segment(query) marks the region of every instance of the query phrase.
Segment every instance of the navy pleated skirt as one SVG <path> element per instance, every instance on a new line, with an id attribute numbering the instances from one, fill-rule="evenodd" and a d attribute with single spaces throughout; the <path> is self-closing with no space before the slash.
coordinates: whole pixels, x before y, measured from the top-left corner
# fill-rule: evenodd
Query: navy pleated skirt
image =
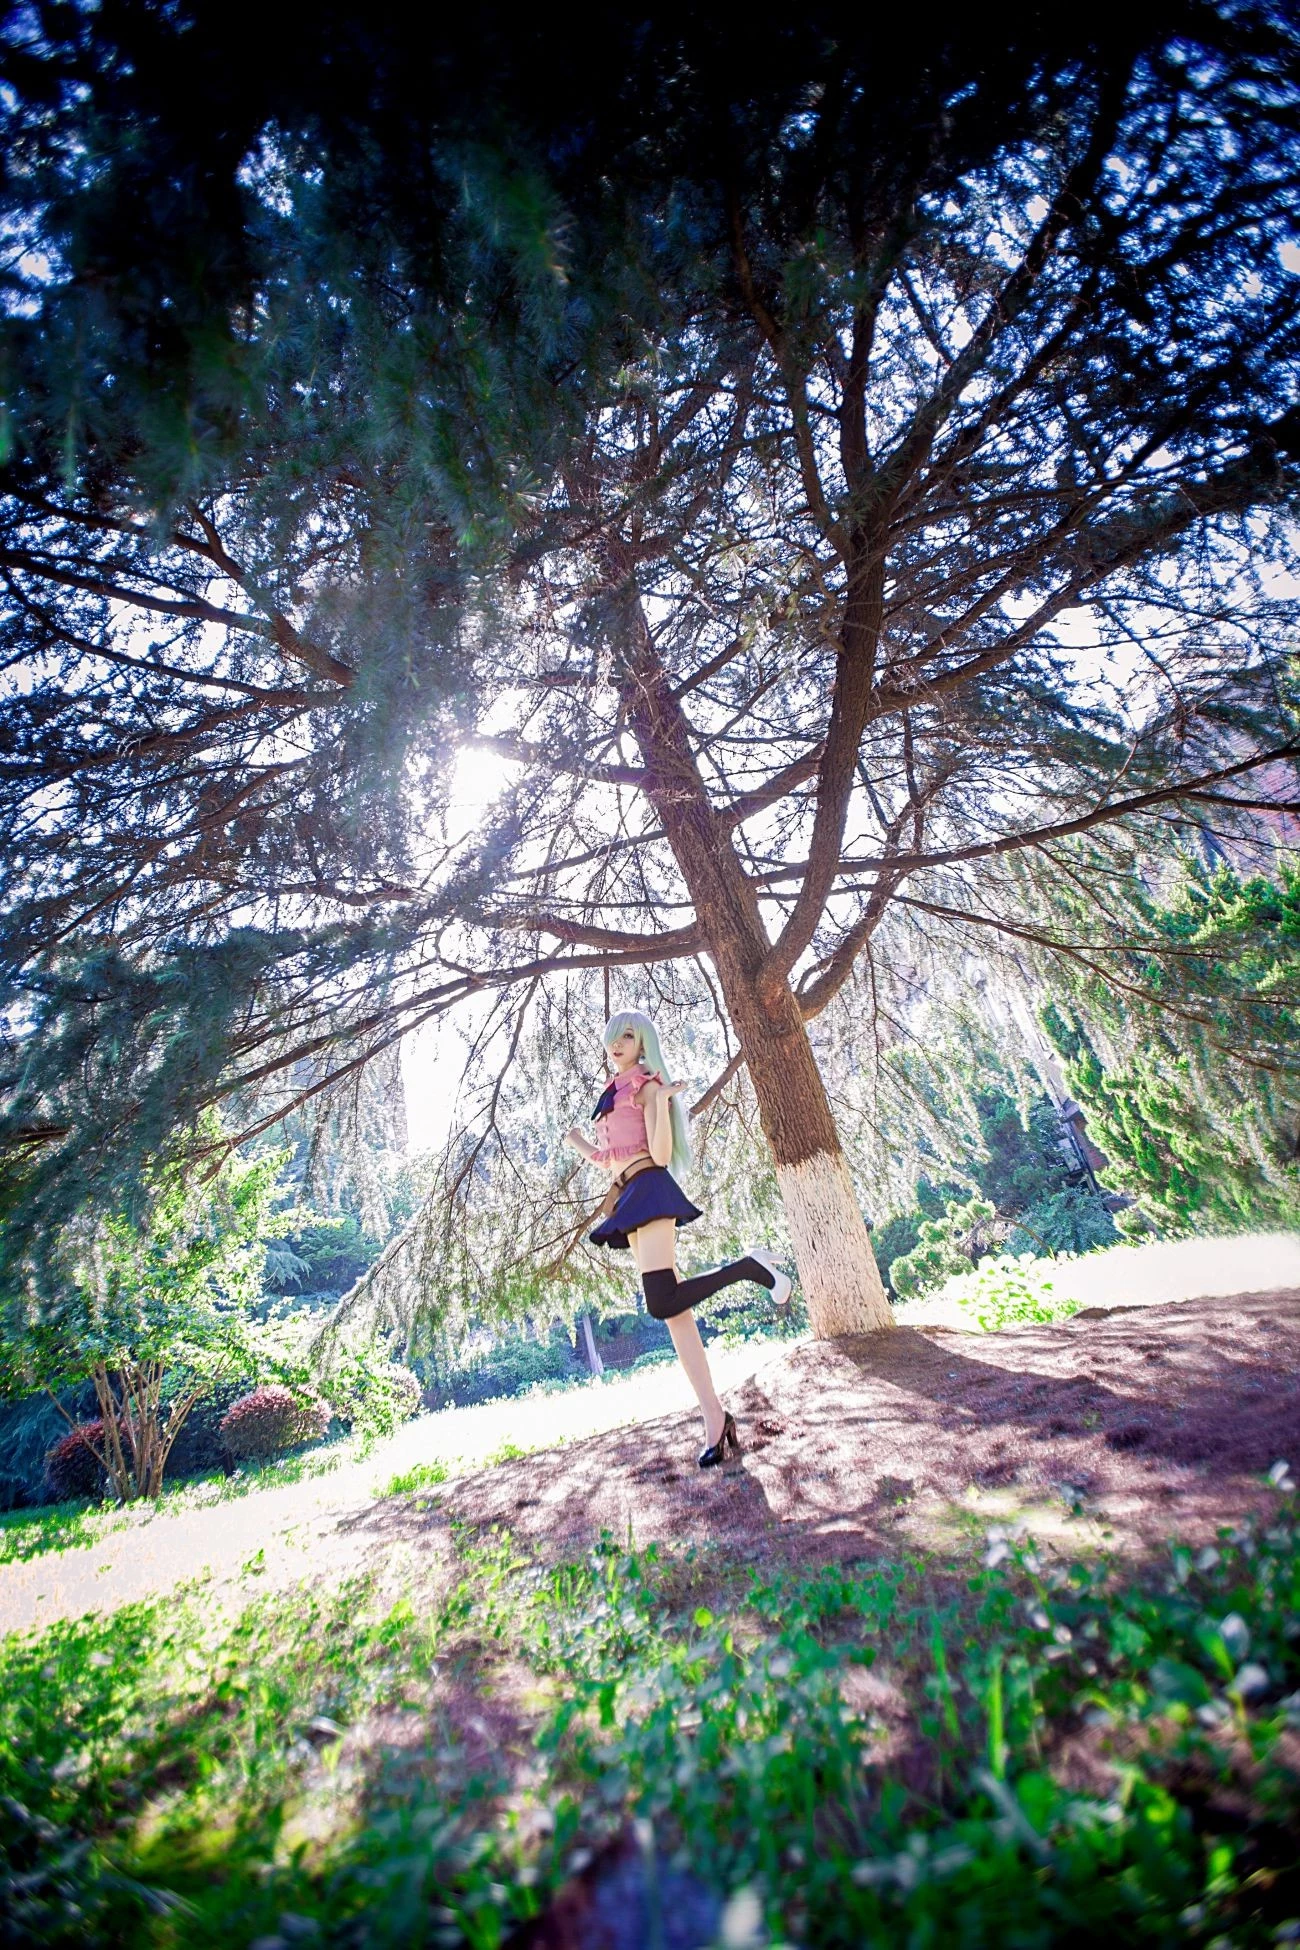
<path id="1" fill-rule="evenodd" d="M 589 1236 L 591 1242 L 617 1249 L 629 1249 L 629 1233 L 654 1220 L 673 1217 L 681 1226 L 702 1217 L 702 1210 L 689 1200 L 666 1167 L 654 1167 L 637 1173 L 625 1186 L 612 1213 L 602 1219 Z"/>

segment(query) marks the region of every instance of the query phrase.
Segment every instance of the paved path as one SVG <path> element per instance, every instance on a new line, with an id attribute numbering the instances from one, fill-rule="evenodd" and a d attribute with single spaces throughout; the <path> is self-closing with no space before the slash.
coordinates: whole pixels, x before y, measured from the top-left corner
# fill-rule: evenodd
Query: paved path
<path id="1" fill-rule="evenodd" d="M 1300 1232 L 1279 1232 L 1126 1245 L 1056 1263 L 1050 1274 L 1054 1295 L 1077 1299 L 1082 1306 L 1108 1308 L 1161 1304 L 1244 1293 L 1300 1288 Z M 970 1322 L 957 1305 L 945 1300 L 942 1293 L 897 1309 L 898 1318 L 906 1324 L 968 1326 Z"/>

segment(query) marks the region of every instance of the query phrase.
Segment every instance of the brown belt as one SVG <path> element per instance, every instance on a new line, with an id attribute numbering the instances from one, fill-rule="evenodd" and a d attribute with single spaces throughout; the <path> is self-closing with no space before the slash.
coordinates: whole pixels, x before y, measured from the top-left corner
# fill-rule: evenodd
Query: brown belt
<path id="1" fill-rule="evenodd" d="M 632 1159 L 613 1179 L 601 1207 L 601 1217 L 607 1217 L 612 1214 L 622 1191 L 634 1176 L 648 1169 L 656 1168 L 654 1159 L 649 1154 Z"/>

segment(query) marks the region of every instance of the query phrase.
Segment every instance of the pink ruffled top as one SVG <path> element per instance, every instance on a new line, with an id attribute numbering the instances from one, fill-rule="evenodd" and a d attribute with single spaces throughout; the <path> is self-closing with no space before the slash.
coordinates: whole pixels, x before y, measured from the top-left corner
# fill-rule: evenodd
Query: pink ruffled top
<path id="1" fill-rule="evenodd" d="M 614 1104 L 612 1109 L 597 1120 L 595 1163 L 610 1168 L 647 1153 L 649 1149 L 644 1110 L 638 1100 L 643 1085 L 650 1080 L 663 1082 L 659 1072 L 648 1072 L 639 1064 L 614 1078 Z"/>

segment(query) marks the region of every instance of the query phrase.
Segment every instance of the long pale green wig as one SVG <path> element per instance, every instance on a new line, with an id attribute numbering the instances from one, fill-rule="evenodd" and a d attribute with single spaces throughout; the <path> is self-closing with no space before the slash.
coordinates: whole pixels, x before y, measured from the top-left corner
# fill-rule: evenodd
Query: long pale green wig
<path id="1" fill-rule="evenodd" d="M 649 1072 L 659 1071 L 665 1082 L 671 1081 L 653 1021 L 641 1011 L 629 1010 L 615 1013 L 606 1025 L 602 1038 L 605 1048 L 625 1033 L 632 1033 L 638 1039 L 638 1058 Z M 673 1138 L 670 1168 L 676 1176 L 686 1171 L 692 1161 L 686 1116 L 679 1096 L 674 1096 L 669 1103 L 671 1132 Z"/>

